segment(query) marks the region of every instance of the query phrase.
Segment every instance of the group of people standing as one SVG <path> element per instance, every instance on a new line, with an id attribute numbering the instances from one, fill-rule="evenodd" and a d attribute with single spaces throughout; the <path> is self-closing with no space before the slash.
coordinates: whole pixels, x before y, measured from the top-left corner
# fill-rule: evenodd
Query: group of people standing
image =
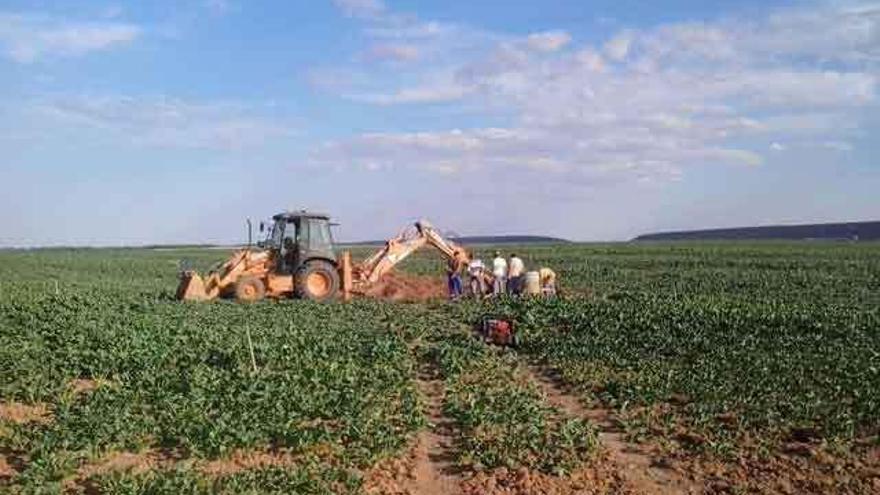
<path id="1" fill-rule="evenodd" d="M 498 295 L 507 293 L 512 294 L 521 294 L 525 269 L 524 262 L 515 253 L 511 253 L 509 260 L 505 260 L 500 251 L 496 251 L 492 264 L 492 279 L 493 277 L 492 292 L 494 295 Z M 479 269 L 479 265 L 475 266 L 475 262 L 480 262 L 480 260 L 475 260 L 468 269 L 475 268 Z"/>
<path id="2" fill-rule="evenodd" d="M 470 293 L 475 297 L 479 298 L 488 295 L 498 296 L 503 294 L 516 295 L 522 294 L 525 288 L 526 267 L 524 261 L 515 253 L 511 253 L 508 259 L 504 258 L 500 251 L 495 251 L 490 272 L 480 258 L 474 258 L 467 267 Z M 460 261 L 450 260 L 447 270 L 449 294 L 450 299 L 456 299 L 462 296 L 463 292 L 461 277 L 461 272 L 464 267 Z M 543 294 L 555 294 L 555 274 L 548 268 L 541 268 L 539 273 L 541 287 Z"/>

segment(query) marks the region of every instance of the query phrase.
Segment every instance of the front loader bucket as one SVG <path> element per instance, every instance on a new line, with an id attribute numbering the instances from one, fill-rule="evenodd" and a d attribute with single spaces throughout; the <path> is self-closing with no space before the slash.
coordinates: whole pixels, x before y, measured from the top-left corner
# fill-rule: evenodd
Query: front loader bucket
<path id="1" fill-rule="evenodd" d="M 181 280 L 177 290 L 176 296 L 178 300 L 199 301 L 203 301 L 209 299 L 203 279 L 195 272 L 191 271 L 187 271 L 181 274 Z"/>

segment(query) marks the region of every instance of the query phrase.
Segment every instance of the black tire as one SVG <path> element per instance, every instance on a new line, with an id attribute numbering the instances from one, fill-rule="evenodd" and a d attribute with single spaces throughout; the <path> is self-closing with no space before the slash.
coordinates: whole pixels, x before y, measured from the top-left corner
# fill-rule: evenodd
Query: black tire
<path id="1" fill-rule="evenodd" d="M 336 297 L 339 291 L 340 283 L 339 273 L 335 265 L 325 260 L 311 260 L 302 265 L 297 271 L 295 275 L 295 286 L 294 290 L 296 297 L 303 299 L 321 302 L 330 300 Z"/>
<path id="2" fill-rule="evenodd" d="M 234 294 L 237 301 L 244 302 L 252 302 L 260 300 L 265 297 L 265 285 L 259 278 L 252 276 L 245 276 L 236 281 L 235 285 Z"/>

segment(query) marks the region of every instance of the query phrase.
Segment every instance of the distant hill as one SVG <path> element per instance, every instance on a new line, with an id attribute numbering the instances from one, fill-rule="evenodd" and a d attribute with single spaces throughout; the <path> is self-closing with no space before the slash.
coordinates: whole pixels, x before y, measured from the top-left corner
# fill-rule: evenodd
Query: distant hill
<path id="1" fill-rule="evenodd" d="M 880 240 L 880 221 L 860 222 L 765 226 L 685 231 L 664 232 L 641 235 L 632 240 L 636 241 L 708 240 L 832 240 L 865 241 Z"/>
<path id="2" fill-rule="evenodd" d="M 501 235 L 497 236 L 471 236 L 447 237 L 459 244 L 471 245 L 476 244 L 537 244 L 560 243 L 567 243 L 572 242 L 565 239 L 546 236 L 520 235 Z M 383 240 L 371 240 L 371 241 L 339 243 L 343 245 L 382 245 L 387 241 Z"/>

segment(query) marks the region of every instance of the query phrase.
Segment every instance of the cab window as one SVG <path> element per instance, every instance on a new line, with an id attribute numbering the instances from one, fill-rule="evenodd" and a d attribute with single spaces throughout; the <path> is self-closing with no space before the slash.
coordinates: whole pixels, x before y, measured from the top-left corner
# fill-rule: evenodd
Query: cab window
<path id="1" fill-rule="evenodd" d="M 288 221 L 284 227 L 284 237 L 282 246 L 286 249 L 290 250 L 298 243 L 296 224 L 292 221 Z"/>
<path id="2" fill-rule="evenodd" d="M 282 247 L 282 237 L 284 229 L 284 222 L 279 221 L 274 223 L 272 229 L 270 233 L 270 237 L 272 245 L 276 248 Z"/>
<path id="3" fill-rule="evenodd" d="M 310 249 L 315 250 L 327 250 L 332 249 L 332 238 L 328 222 L 316 219 L 311 219 L 307 222 L 309 225 L 309 239 Z"/>

